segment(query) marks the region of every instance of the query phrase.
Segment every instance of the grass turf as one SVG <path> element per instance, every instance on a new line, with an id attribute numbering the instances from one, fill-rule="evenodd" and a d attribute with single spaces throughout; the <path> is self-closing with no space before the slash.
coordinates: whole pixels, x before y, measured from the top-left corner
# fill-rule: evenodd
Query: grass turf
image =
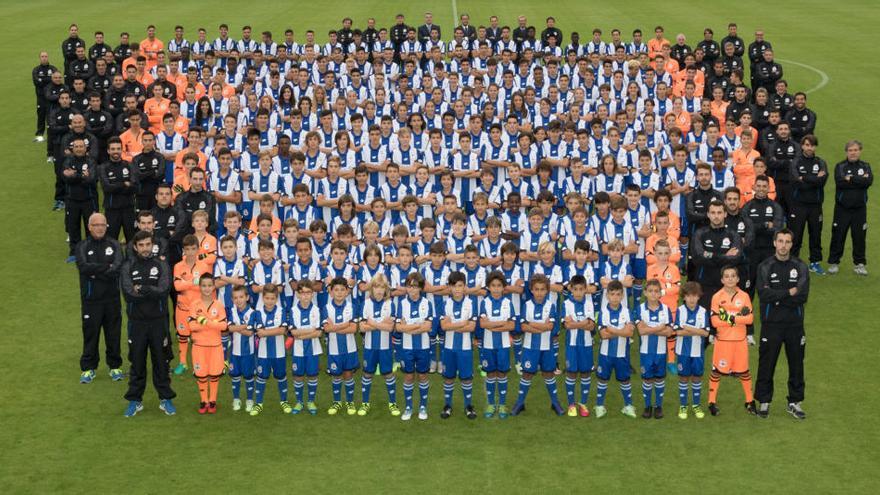
<path id="1" fill-rule="evenodd" d="M 873 453 L 880 435 L 872 414 L 880 401 L 873 388 L 879 376 L 869 354 L 880 345 L 867 317 L 876 294 L 872 279 L 855 278 L 847 253 L 839 276 L 814 279 L 807 314 L 807 422 L 795 422 L 783 412 L 786 369 L 783 358 L 777 370 L 777 398 L 770 421 L 758 421 L 742 412 L 742 390 L 732 379 L 722 382 L 719 398 L 722 416 L 699 421 L 675 419 L 676 384 L 667 382 L 667 418 L 662 421 L 627 420 L 618 414 L 621 398 L 613 382 L 608 391 L 609 416 L 602 421 L 552 417 L 546 409 L 547 395 L 536 378 L 525 415 L 505 421 L 465 420 L 456 390 L 456 414 L 449 421 L 439 421 L 442 394 L 439 380 L 432 379 L 431 421 L 405 424 L 385 413 L 383 384 L 376 379 L 374 409 L 369 417 L 328 417 L 329 382 L 323 377 L 318 398 L 323 411 L 316 417 L 282 417 L 274 402 L 275 386 L 268 383 L 266 412 L 256 420 L 230 411 L 229 380 L 222 380 L 219 415 L 202 418 L 195 413 L 196 389 L 193 378 L 174 379 L 179 413 L 172 419 L 160 414 L 151 385 L 145 397 L 145 411 L 132 421 L 122 418 L 124 383 L 111 383 L 103 364 L 92 386 L 77 385 L 80 338 L 76 269 L 63 263 L 66 252 L 61 214 L 49 212 L 53 177 L 41 145 L 31 144 L 34 100 L 28 75 L 41 49 L 49 49 L 52 63 L 60 65 L 60 46 L 70 22 L 77 22 L 89 46 L 93 30 L 103 29 L 111 46 L 124 29 L 140 40 L 146 24 L 155 23 L 166 42 L 175 23 L 186 25 L 188 39 L 203 25 L 214 38 L 218 23 L 228 22 L 236 39 L 242 24 L 273 30 L 279 40 L 285 28 L 317 30 L 319 40 L 347 14 L 363 27 L 366 16 L 377 17 L 379 26 L 390 26 L 397 11 L 405 13 L 410 24 L 419 24 L 424 10 L 431 10 L 449 38 L 453 15 L 451 2 L 261 2 L 254 5 L 155 0 L 143 8 L 129 2 L 78 2 L 76 7 L 41 0 L 0 5 L 5 23 L 0 51 L 6 67 L 0 88 L 8 117 L 0 123 L 0 143 L 5 159 L 0 199 L 4 213 L 0 250 L 7 259 L 0 267 L 6 313 L 0 357 L 6 372 L 0 409 L 0 438 L 4 461 L 0 463 L 0 483 L 10 493 L 125 490 L 132 493 L 169 491 L 192 492 L 214 486 L 224 491 L 296 489 L 326 492 L 342 489 L 377 491 L 419 489 L 428 492 L 556 492 L 591 489 L 733 492 L 760 487 L 775 492 L 874 492 L 878 490 Z M 458 2 L 457 11 L 469 13 L 476 26 L 495 13 L 510 26 L 521 13 L 540 31 L 545 15 L 554 15 L 565 35 L 576 28 L 585 40 L 593 26 L 622 28 L 625 40 L 636 26 L 650 35 L 655 24 L 665 24 L 669 38 L 683 31 L 693 46 L 709 25 L 721 39 L 728 21 L 737 21 L 747 44 L 755 28 L 764 28 L 779 58 L 815 67 L 830 76 L 830 83 L 810 94 L 809 106 L 818 113 L 819 154 L 832 166 L 843 157 L 843 143 L 854 136 L 867 142 L 863 158 L 880 168 L 880 154 L 867 129 L 880 108 L 872 94 L 880 78 L 878 67 L 870 61 L 880 7 L 873 1 L 728 2 L 713 9 L 682 1 L 621 3 L 565 0 L 544 4 L 518 0 L 503 2 Z M 787 62 L 784 71 L 793 91 L 817 87 L 822 74 Z M 827 250 L 833 201 L 829 184 L 824 239 Z M 478 410 L 485 404 L 481 379 L 474 384 Z M 878 237 L 869 229 L 869 254 L 877 253 Z M 872 195 L 870 216 L 877 215 L 877 194 Z M 636 405 L 641 403 L 637 379 L 632 387 Z M 511 373 L 510 394 L 516 394 L 517 376 Z"/>

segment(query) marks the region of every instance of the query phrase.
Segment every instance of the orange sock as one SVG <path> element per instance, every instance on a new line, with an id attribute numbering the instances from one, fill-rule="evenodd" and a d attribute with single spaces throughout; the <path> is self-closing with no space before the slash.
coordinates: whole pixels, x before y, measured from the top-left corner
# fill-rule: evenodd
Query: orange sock
<path id="1" fill-rule="evenodd" d="M 720 375 L 714 372 L 710 374 L 709 392 L 708 403 L 715 403 L 720 382 Z"/>
<path id="2" fill-rule="evenodd" d="M 211 377 L 209 385 L 209 397 L 208 402 L 216 402 L 218 393 L 219 377 Z"/>
<path id="3" fill-rule="evenodd" d="M 739 376 L 745 397 L 745 401 L 748 403 L 753 401 L 752 385 L 752 381 L 751 377 L 750 372 L 747 371 Z"/>
<path id="4" fill-rule="evenodd" d="M 178 338 L 179 356 L 179 362 L 185 366 L 187 365 L 187 357 L 189 346 L 188 337 L 180 336 L 179 334 Z"/>
<path id="5" fill-rule="evenodd" d="M 668 337 L 667 340 L 667 363 L 675 363 L 676 359 L 675 350 L 676 341 L 675 343 L 675 337 Z"/>
<path id="6" fill-rule="evenodd" d="M 208 395 L 209 381 L 207 377 L 198 377 L 197 380 L 200 397 L 200 402 L 204 403 L 208 403 Z"/>

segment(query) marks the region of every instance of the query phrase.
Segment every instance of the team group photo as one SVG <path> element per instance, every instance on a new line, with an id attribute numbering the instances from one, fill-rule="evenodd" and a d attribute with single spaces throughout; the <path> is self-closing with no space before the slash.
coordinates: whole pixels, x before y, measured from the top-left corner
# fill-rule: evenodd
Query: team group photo
<path id="1" fill-rule="evenodd" d="M 275 4 L 221 8 L 89 6 L 46 17 L 36 34 L 21 35 L 7 93 L 15 95 L 15 116 L 5 138 L 14 155 L 4 193 L 18 234 L 3 246 L 14 257 L 6 267 L 11 318 L 6 362 L 29 371 L 8 398 L 9 442 L 20 459 L 49 459 L 11 484 L 12 492 L 110 490 L 153 492 L 169 480 L 186 493 L 205 488 L 183 473 L 201 469 L 219 489 L 268 489 L 289 474 L 317 491 L 360 486 L 370 492 L 421 486 L 429 491 L 568 491 L 586 478 L 589 487 L 620 487 L 611 458 L 638 455 L 642 462 L 699 456 L 701 465 L 677 464 L 668 482 L 635 473 L 635 487 L 701 492 L 701 481 L 672 482 L 696 467 L 724 491 L 760 484 L 772 492 L 877 489 L 859 459 L 849 480 L 815 479 L 833 468 L 818 461 L 863 452 L 879 438 L 868 416 L 878 398 L 855 387 L 878 376 L 860 363 L 877 341 L 868 328 L 875 291 L 870 272 L 874 136 L 870 110 L 880 73 L 847 53 L 837 61 L 822 36 L 800 36 L 799 18 L 717 6 L 686 20 L 683 4 L 604 11 L 602 5 L 450 2 L 411 5 Z M 805 19 L 849 19 L 853 12 L 880 17 L 875 6 L 820 6 L 790 6 Z M 406 458 L 453 472 L 408 472 Z M 604 453 L 607 458 L 579 467 L 569 460 Z M 67 453 L 90 464 L 78 479 Z M 531 469 L 504 451 L 534 455 Z M 133 480 L 132 468 L 142 463 L 151 473 Z M 742 461 L 730 459 L 730 449 L 750 451 Z"/>

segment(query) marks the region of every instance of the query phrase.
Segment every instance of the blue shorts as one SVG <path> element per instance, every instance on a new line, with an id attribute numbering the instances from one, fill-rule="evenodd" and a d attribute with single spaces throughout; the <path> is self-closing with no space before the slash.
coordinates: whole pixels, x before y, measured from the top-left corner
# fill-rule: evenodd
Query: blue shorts
<path id="1" fill-rule="evenodd" d="M 606 381 L 610 380 L 612 369 L 615 373 L 615 377 L 618 382 L 629 381 L 631 374 L 631 369 L 628 357 L 611 357 L 600 354 L 598 358 L 598 365 L 596 370 L 596 374 L 599 379 Z"/>
<path id="2" fill-rule="evenodd" d="M 292 370 L 293 376 L 299 377 L 306 376 L 317 376 L 319 371 L 320 361 L 320 355 L 308 355 L 299 357 L 295 356 L 292 357 Z"/>
<path id="3" fill-rule="evenodd" d="M 255 358 L 253 354 L 241 356 L 231 355 L 230 357 L 229 370 L 229 375 L 232 377 L 238 377 L 242 376 L 248 379 L 253 378 L 255 369 Z"/>
<path id="4" fill-rule="evenodd" d="M 566 346 L 565 357 L 565 371 L 569 373 L 591 373 L 593 366 L 593 346 Z"/>
<path id="5" fill-rule="evenodd" d="M 631 265 L 634 279 L 645 279 L 647 274 L 647 264 L 646 259 L 642 258 L 641 259 L 633 257 Z"/>
<path id="6" fill-rule="evenodd" d="M 364 349 L 363 367 L 364 373 L 374 373 L 377 367 L 379 368 L 379 373 L 385 375 L 391 373 L 393 368 L 393 351 L 390 349 L 385 350 L 373 349 Z"/>
<path id="7" fill-rule="evenodd" d="M 522 354 L 522 368 L 523 372 L 534 374 L 539 371 L 546 372 L 553 372 L 556 368 L 556 359 L 553 350 L 539 350 L 523 349 Z"/>
<path id="8" fill-rule="evenodd" d="M 666 354 L 646 354 L 640 353 L 640 370 L 642 379 L 665 378 L 666 374 Z"/>
<path id="9" fill-rule="evenodd" d="M 270 376 L 270 371 L 275 378 L 280 380 L 286 378 L 286 358 L 258 358 L 256 372 L 258 377 L 265 380 Z"/>
<path id="10" fill-rule="evenodd" d="M 677 356 L 678 365 L 677 366 L 679 376 L 684 377 L 694 376 L 699 377 L 703 376 L 704 372 L 704 357 Z"/>
<path id="11" fill-rule="evenodd" d="M 510 371 L 510 348 L 490 349 L 486 349 L 484 346 L 480 351 L 481 368 L 487 373 L 497 372 L 506 373 Z"/>
<path id="12" fill-rule="evenodd" d="M 401 352 L 403 364 L 403 371 L 408 374 L 415 373 L 423 374 L 428 372 L 430 368 L 431 356 L 431 350 L 427 349 L 422 350 L 402 349 Z"/>
<path id="13" fill-rule="evenodd" d="M 442 375 L 445 379 L 453 379 L 457 377 L 461 380 L 467 381 L 473 379 L 473 350 L 464 350 L 458 351 L 444 348 L 441 352 L 441 360 L 444 369 Z"/>
<path id="14" fill-rule="evenodd" d="M 328 365 L 330 376 L 340 376 L 343 372 L 357 370 L 359 365 L 359 359 L 357 351 L 339 355 L 328 355 Z"/>

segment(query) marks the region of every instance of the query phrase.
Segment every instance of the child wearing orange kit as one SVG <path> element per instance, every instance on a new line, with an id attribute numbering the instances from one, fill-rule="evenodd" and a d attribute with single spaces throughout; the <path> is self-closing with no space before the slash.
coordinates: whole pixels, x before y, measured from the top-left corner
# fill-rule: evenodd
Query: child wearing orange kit
<path id="1" fill-rule="evenodd" d="M 197 380 L 200 397 L 199 414 L 215 413 L 219 381 L 224 369 L 224 359 L 221 335 L 228 327 L 225 308 L 222 302 L 218 301 L 215 296 L 215 288 L 213 275 L 206 273 L 199 278 L 199 297 L 192 301 L 188 324 L 193 340 L 192 356 L 194 374 Z"/>

